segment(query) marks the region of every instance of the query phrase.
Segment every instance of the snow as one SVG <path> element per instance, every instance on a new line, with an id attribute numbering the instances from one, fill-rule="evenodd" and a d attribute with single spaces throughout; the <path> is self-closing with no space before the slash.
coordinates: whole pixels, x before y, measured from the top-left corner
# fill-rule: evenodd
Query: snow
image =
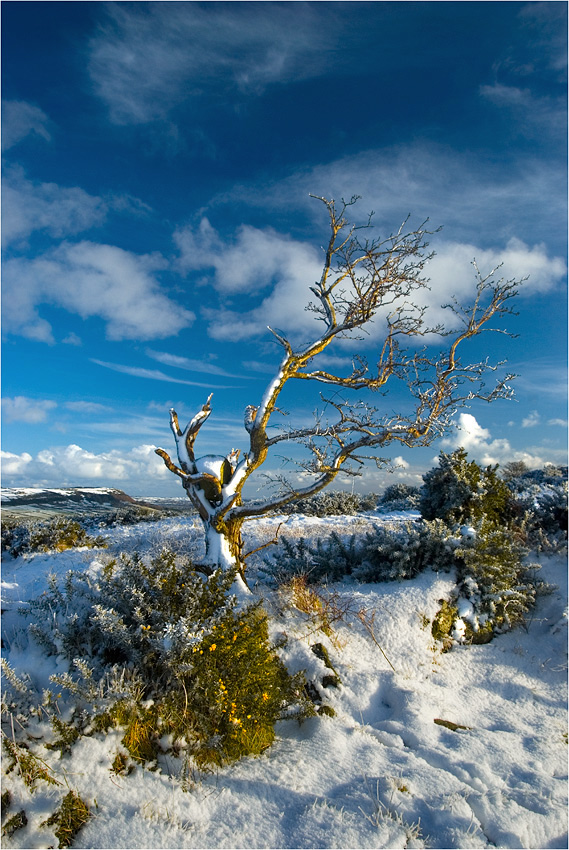
<path id="1" fill-rule="evenodd" d="M 428 624 L 455 583 L 453 575 L 428 571 L 410 581 L 366 585 L 348 581 L 331 587 L 340 603 L 349 603 L 353 615 L 336 625 L 333 642 L 270 585 L 259 558 L 252 568 L 254 591 L 265 598 L 273 636 L 288 635 L 281 655 L 291 671 L 305 669 L 309 678 L 320 680 L 326 668 L 309 647 L 318 641 L 325 645 L 341 681 L 341 688 L 321 688 L 323 699 L 337 715 L 314 717 L 300 725 L 293 719 L 279 723 L 276 743 L 262 755 L 200 777 L 185 791 L 177 779 L 178 762 L 165 756 L 157 771 L 137 767 L 129 777 L 114 776 L 109 769 L 121 737 L 120 730 L 81 738 L 63 758 L 48 750 L 40 751 L 67 791 L 66 783 L 88 803 L 93 816 L 72 844 L 78 848 L 438 848 L 567 848 L 566 674 L 567 670 L 567 570 L 563 556 L 540 556 L 542 578 L 554 587 L 548 595 L 541 595 L 525 626 L 479 646 L 458 645 L 445 654 L 435 645 Z M 88 569 L 95 574 L 116 551 L 156 551 L 166 541 L 178 550 L 200 552 L 201 523 L 195 518 L 179 518 L 109 530 L 109 550 L 78 550 L 6 560 L 3 572 L 5 656 L 19 674 L 26 671 L 44 688 L 57 663 L 22 641 L 14 605 L 42 592 L 49 572 L 63 575 L 70 569 Z M 63 791 L 43 785 L 31 796 L 15 773 L 3 777 L 15 800 L 10 813 L 25 809 L 29 824 L 4 840 L 4 847 L 37 848 L 57 845 L 57 838 L 43 823 L 59 804 Z M 364 530 L 368 524 L 411 518 L 407 515 L 336 518 L 286 518 L 286 533 L 300 536 Z M 248 524 L 248 549 L 272 537 L 279 518 Z M 373 636 L 356 614 L 360 610 L 372 625 Z"/>

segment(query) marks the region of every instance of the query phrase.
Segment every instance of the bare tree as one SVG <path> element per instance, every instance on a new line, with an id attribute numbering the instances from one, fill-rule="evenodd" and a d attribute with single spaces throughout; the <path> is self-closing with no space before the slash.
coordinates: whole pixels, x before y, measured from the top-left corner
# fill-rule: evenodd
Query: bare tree
<path id="1" fill-rule="evenodd" d="M 496 269 L 483 277 L 475 265 L 477 285 L 473 304 L 464 308 L 453 299 L 447 306 L 457 328 L 427 327 L 425 310 L 414 303 L 413 294 L 428 285 L 422 273 L 429 258 L 426 222 L 417 230 L 406 232 L 407 222 L 386 239 L 367 239 L 372 219 L 360 227 L 349 223 L 345 215 L 358 198 L 340 204 L 318 197 L 328 211 L 331 231 L 320 280 L 309 287 L 315 299 L 307 307 L 324 328 L 314 341 L 296 348 L 282 332 L 269 328 L 285 353 L 277 373 L 269 383 L 259 404 L 245 408 L 244 426 L 248 436 L 248 450 L 242 455 L 235 449 L 225 456 L 196 457 L 194 446 L 200 430 L 211 413 L 211 396 L 182 431 L 175 410 L 171 410 L 171 426 L 177 446 L 178 466 L 163 449 L 156 449 L 168 468 L 179 477 L 205 528 L 207 565 L 225 568 L 238 567 L 238 585 L 245 590 L 245 561 L 250 554 L 243 551 L 242 529 L 244 522 L 273 512 L 290 502 L 316 494 L 331 483 L 339 473 L 360 474 L 354 466 L 372 458 L 379 466 L 387 462 L 374 453 L 394 443 L 410 446 L 428 446 L 449 428 L 452 413 L 472 399 L 492 400 L 511 397 L 510 374 L 488 390 L 483 382 L 487 373 L 502 365 L 487 362 L 463 363 L 460 358 L 464 342 L 489 330 L 508 332 L 489 323 L 513 312 L 509 303 L 517 291 L 517 281 L 495 280 Z M 295 487 L 282 480 L 280 491 L 260 501 L 242 501 L 242 490 L 249 477 L 263 465 L 271 448 L 290 441 L 303 445 L 308 458 L 300 466 L 313 477 L 307 486 Z M 333 398 L 320 397 L 333 413 L 332 422 L 317 413 L 312 424 L 303 428 L 268 426 L 283 388 L 292 380 L 312 381 L 336 389 Z M 362 355 L 352 360 L 352 372 L 346 378 L 316 367 L 312 361 L 337 339 L 362 339 L 357 333 L 368 332 L 374 318 L 386 324 L 376 364 L 372 369 Z M 338 391 L 357 390 L 383 391 L 389 379 L 402 380 L 409 394 L 408 412 L 385 413 L 365 402 L 340 399 Z M 448 340 L 445 351 L 432 355 L 419 339 L 435 332 Z"/>

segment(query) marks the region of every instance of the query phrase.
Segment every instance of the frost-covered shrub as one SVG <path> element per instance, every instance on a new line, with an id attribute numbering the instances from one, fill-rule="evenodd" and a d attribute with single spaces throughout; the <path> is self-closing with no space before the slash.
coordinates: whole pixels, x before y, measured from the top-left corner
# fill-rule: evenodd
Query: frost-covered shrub
<path id="1" fill-rule="evenodd" d="M 32 552 L 61 551 L 72 548 L 83 547 L 93 548 L 106 546 L 105 540 L 101 537 L 92 538 L 79 522 L 63 516 L 59 516 L 45 522 L 9 520 L 2 526 L 2 549 L 15 557 Z"/>
<path id="2" fill-rule="evenodd" d="M 117 526 L 117 525 L 128 526 L 144 522 L 154 522 L 176 514 L 175 512 L 163 509 L 156 509 L 138 505 L 132 505 L 97 515 L 90 518 L 90 523 L 95 527 L 103 528 Z"/>
<path id="3" fill-rule="evenodd" d="M 509 480 L 508 485 L 512 493 L 512 505 L 516 520 L 516 524 L 529 547 L 536 550 L 548 550 L 559 551 L 567 547 L 568 506 L 567 468 L 548 465 L 542 470 L 529 470 Z"/>
<path id="4" fill-rule="evenodd" d="M 295 576 L 304 576 L 309 583 L 341 580 L 346 575 L 363 582 L 376 582 L 412 578 L 425 569 L 448 570 L 454 565 L 454 551 L 459 541 L 441 520 L 430 522 L 409 522 L 401 524 L 383 525 L 359 539 L 354 534 L 345 542 L 334 531 L 327 539 L 320 538 L 312 545 L 304 537 L 294 541 L 282 537 L 279 551 L 265 562 L 281 582 L 286 581 Z"/>
<path id="5" fill-rule="evenodd" d="M 85 573 L 69 573 L 62 586 L 53 578 L 48 591 L 28 606 L 27 613 L 34 619 L 29 631 L 45 650 L 69 660 L 71 672 L 54 678 L 59 687 L 67 689 L 80 709 L 75 716 L 101 730 L 117 724 L 125 729 L 123 744 L 136 761 L 156 759 L 163 736 L 170 736 L 172 748 L 181 748 L 201 767 L 226 762 L 263 751 L 274 740 L 274 724 L 292 704 L 302 702 L 303 679 L 289 675 L 268 638 L 267 618 L 259 603 L 239 610 L 235 598 L 227 596 L 235 575 L 218 571 L 208 578 L 198 575 L 188 560 L 180 562 L 171 551 L 149 561 L 134 555 L 109 564 L 97 578 Z"/>
<path id="6" fill-rule="evenodd" d="M 399 511 L 418 510 L 420 502 L 421 493 L 419 488 L 414 486 L 401 483 L 396 483 L 386 488 L 379 502 L 379 509 L 383 511 Z"/>
<path id="7" fill-rule="evenodd" d="M 432 469 L 423 477 L 424 484 L 421 489 L 420 510 L 423 517 L 428 520 L 441 519 L 448 524 L 471 524 L 480 521 L 483 517 L 495 523 L 506 523 L 512 516 L 510 489 L 497 475 L 497 466 L 482 468 L 474 461 L 468 461 L 466 452 L 462 447 L 450 454 L 439 452 L 439 466 Z"/>
<path id="8" fill-rule="evenodd" d="M 265 559 L 265 563 L 282 584 L 297 576 L 305 577 L 309 583 L 338 581 L 355 570 L 361 562 L 361 546 L 356 543 L 356 535 L 352 535 L 345 543 L 336 532 L 332 532 L 328 539 L 318 538 L 312 546 L 304 537 L 292 541 L 285 537 L 281 537 L 279 549 L 272 557 Z"/>
<path id="9" fill-rule="evenodd" d="M 28 550 L 30 534 L 30 523 L 10 518 L 2 520 L 1 535 L 1 546 L 2 552 L 16 557 Z"/>
<path id="10" fill-rule="evenodd" d="M 442 641 L 444 649 L 449 649 L 454 641 L 461 643 L 487 643 L 496 634 L 506 631 L 523 621 L 526 614 L 534 604 L 539 584 L 535 579 L 534 573 L 540 568 L 535 564 L 524 564 L 523 560 L 527 555 L 527 550 L 515 541 L 510 530 L 483 519 L 478 525 L 474 534 L 468 534 L 454 552 L 457 568 L 457 586 L 450 599 L 443 601 L 442 606 L 433 621 L 432 629 L 433 637 Z"/>
<path id="11" fill-rule="evenodd" d="M 337 491 L 326 491 L 312 497 L 293 502 L 278 511 L 287 514 L 301 514 L 320 517 L 336 515 L 353 515 L 365 511 L 372 511 L 376 509 L 378 500 L 377 495 L 373 494 L 362 495 Z"/>
<path id="12" fill-rule="evenodd" d="M 532 484 L 523 491 L 516 493 L 513 497 L 513 506 L 519 518 L 518 523 L 528 545 L 537 551 L 544 550 L 560 551 L 567 546 L 568 492 L 567 481 L 561 481 L 557 484 L 542 485 Z"/>
<path id="13" fill-rule="evenodd" d="M 361 564 L 353 573 L 354 577 L 364 582 L 374 582 L 411 579 L 426 569 L 449 570 L 455 563 L 454 552 L 458 542 L 448 527 L 439 519 L 432 522 L 408 522 L 398 525 L 380 527 L 375 532 L 367 534 L 361 553 Z"/>

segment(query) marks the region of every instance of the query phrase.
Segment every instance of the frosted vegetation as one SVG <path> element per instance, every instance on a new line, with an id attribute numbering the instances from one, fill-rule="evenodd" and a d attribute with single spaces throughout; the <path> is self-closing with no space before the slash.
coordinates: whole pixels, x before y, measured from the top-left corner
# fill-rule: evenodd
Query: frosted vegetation
<path id="1" fill-rule="evenodd" d="M 441 456 L 420 489 L 396 483 L 378 497 L 327 492 L 297 505 L 297 510 L 251 523 L 248 540 L 254 602 L 244 604 L 231 595 L 232 572 L 200 573 L 203 539 L 199 518 L 193 514 L 170 516 L 131 507 L 121 514 L 4 523 L 4 643 L 2 828 L 4 847 L 566 847 L 566 636 L 567 472 L 560 467 L 531 472 L 519 465 L 481 468 L 461 450 Z"/>

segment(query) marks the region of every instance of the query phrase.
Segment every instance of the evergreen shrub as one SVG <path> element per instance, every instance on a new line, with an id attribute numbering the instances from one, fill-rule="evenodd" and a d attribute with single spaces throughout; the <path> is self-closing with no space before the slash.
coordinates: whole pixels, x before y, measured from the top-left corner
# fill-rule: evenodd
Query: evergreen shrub
<path id="1" fill-rule="evenodd" d="M 300 514 L 321 517 L 337 515 L 355 515 L 364 511 L 373 511 L 377 508 L 378 496 L 374 494 L 360 495 L 356 493 L 348 493 L 340 491 L 325 491 L 309 498 L 289 503 L 278 511 L 284 514 Z"/>
<path id="2" fill-rule="evenodd" d="M 462 447 L 450 454 L 441 451 L 439 457 L 439 466 L 432 469 L 423 477 L 424 484 L 421 489 L 420 506 L 421 515 L 428 520 L 440 519 L 450 525 L 476 524 L 483 517 L 495 523 L 507 524 L 512 519 L 512 509 L 510 488 L 497 476 L 498 465 L 481 468 L 475 461 L 468 461 L 466 452 Z"/>
<path id="3" fill-rule="evenodd" d="M 420 502 L 421 492 L 418 487 L 402 483 L 396 483 L 386 488 L 379 502 L 379 509 L 382 511 L 401 511 L 418 510 Z"/>
<path id="4" fill-rule="evenodd" d="M 26 608 L 32 618 L 31 633 L 47 652 L 67 658 L 71 672 L 54 677 L 54 682 L 70 694 L 75 704 L 75 722 L 82 734 L 88 728 L 103 730 L 115 725 L 124 729 L 123 745 L 135 762 L 152 761 L 159 755 L 165 735 L 169 737 L 171 749 L 183 751 L 200 768 L 229 762 L 248 754 L 258 754 L 273 742 L 275 721 L 291 712 L 302 715 L 304 675 L 290 676 L 269 640 L 267 618 L 259 603 L 239 609 L 235 597 L 227 596 L 236 575 L 219 571 L 207 578 L 196 573 L 190 561 L 177 559 L 171 551 L 150 560 L 135 555 L 110 562 L 97 578 L 87 573 L 69 572 L 62 586 L 53 578 L 47 591 Z"/>
<path id="5" fill-rule="evenodd" d="M 516 521 L 525 538 L 525 542 L 532 550 L 560 551 L 567 547 L 568 513 L 568 487 L 566 477 L 551 477 L 547 480 L 537 483 L 535 476 L 530 473 L 510 481 L 508 485 L 512 490 L 512 503 L 516 516 Z"/>
<path id="6" fill-rule="evenodd" d="M 361 564 L 352 574 L 361 581 L 370 582 L 390 581 L 412 579 L 427 568 L 448 572 L 455 564 L 455 551 L 458 541 L 445 523 L 440 520 L 431 521 L 407 522 L 390 526 L 383 526 L 375 530 L 373 534 L 367 534 L 361 552 Z"/>
<path id="7" fill-rule="evenodd" d="M 97 548 L 107 546 L 103 537 L 91 537 L 80 523 L 66 516 L 59 516 L 44 522 L 24 520 L 7 520 L 2 526 L 2 550 L 16 557 L 35 552 L 56 551 L 60 552 L 67 549 L 80 547 Z"/>
<path id="8" fill-rule="evenodd" d="M 281 538 L 279 551 L 264 561 L 280 582 L 286 582 L 295 576 L 304 576 L 308 583 L 339 581 L 347 575 L 363 582 L 374 582 L 411 579 L 425 569 L 450 570 L 455 563 L 454 551 L 459 541 L 441 520 L 384 524 L 359 539 L 353 534 L 346 542 L 334 531 L 329 538 L 317 538 L 313 545 L 303 537 L 297 540 Z"/>
<path id="9" fill-rule="evenodd" d="M 523 621 L 525 615 L 535 603 L 536 583 L 531 574 L 540 568 L 537 564 L 524 565 L 523 560 L 528 551 L 512 540 L 512 536 L 508 529 L 496 525 L 484 519 L 480 525 L 473 545 L 457 549 L 456 555 L 461 563 L 458 574 L 458 598 L 467 600 L 471 607 L 461 618 L 466 623 L 466 637 L 477 643 L 476 635 L 482 625 L 484 633 L 490 631 L 497 633 L 505 631 Z M 459 604 L 459 616 L 462 611 Z"/>

